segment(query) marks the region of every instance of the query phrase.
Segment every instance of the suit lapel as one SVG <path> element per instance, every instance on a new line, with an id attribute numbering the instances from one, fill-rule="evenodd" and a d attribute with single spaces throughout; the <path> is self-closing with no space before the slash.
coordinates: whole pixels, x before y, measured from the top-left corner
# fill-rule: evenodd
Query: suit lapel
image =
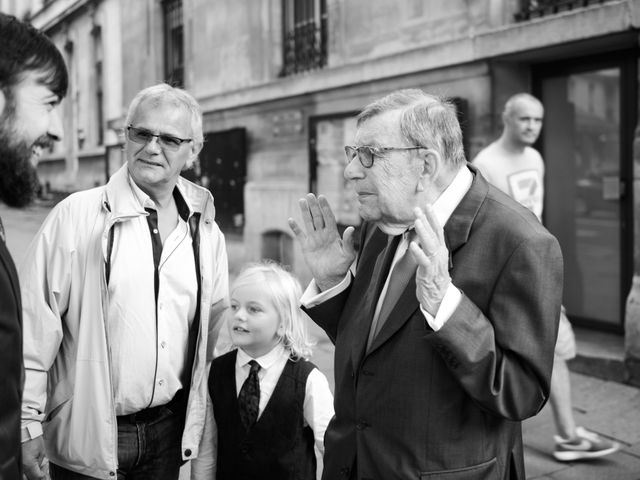
<path id="1" fill-rule="evenodd" d="M 360 285 L 367 285 L 364 289 L 359 311 L 354 312 L 354 318 L 357 322 L 352 351 L 352 362 L 355 373 L 364 353 L 378 296 L 386 277 L 382 272 L 389 254 L 388 236 L 376 228 L 363 249 L 363 255 L 359 262 L 356 275 L 356 279 Z M 390 253 L 392 259 L 395 250 Z"/>
<path id="2" fill-rule="evenodd" d="M 474 176 L 470 189 L 453 212 L 446 224 L 444 228 L 445 239 L 451 258 L 456 251 L 467 242 L 471 229 L 482 204 L 485 200 L 489 189 L 489 185 L 485 179 L 477 173 L 477 169 L 474 166 L 467 164 L 467 166 Z"/>

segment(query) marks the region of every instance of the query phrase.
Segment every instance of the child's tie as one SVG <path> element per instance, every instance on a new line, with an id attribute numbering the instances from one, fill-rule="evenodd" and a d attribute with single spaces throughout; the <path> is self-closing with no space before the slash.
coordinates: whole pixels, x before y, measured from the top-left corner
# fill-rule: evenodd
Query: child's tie
<path id="1" fill-rule="evenodd" d="M 249 363 L 251 367 L 249 375 L 243 384 L 238 398 L 240 418 L 243 425 L 247 431 L 254 425 L 258 417 L 260 393 L 260 389 L 258 376 L 258 372 L 261 368 L 257 361 L 251 360 Z"/>

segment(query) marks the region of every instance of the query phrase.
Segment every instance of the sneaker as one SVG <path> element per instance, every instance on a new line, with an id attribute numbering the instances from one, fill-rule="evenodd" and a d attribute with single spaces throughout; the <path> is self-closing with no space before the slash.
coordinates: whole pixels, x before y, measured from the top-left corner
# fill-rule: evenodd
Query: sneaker
<path id="1" fill-rule="evenodd" d="M 576 438 L 572 440 L 564 439 L 556 435 L 554 438 L 556 443 L 553 455 L 557 461 L 568 461 L 583 460 L 601 457 L 617 451 L 620 447 L 619 443 L 610 441 L 593 432 L 587 430 L 582 427 L 576 427 Z"/>

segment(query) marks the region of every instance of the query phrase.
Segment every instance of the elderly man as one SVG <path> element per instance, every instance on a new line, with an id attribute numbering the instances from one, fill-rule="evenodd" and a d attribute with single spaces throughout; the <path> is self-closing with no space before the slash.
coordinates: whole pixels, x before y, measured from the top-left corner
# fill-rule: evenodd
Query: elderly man
<path id="1" fill-rule="evenodd" d="M 24 206 L 33 198 L 37 187 L 35 168 L 31 164 L 33 151 L 61 136 L 62 130 L 58 110 L 60 100 L 65 96 L 67 88 L 67 71 L 61 54 L 46 36 L 29 25 L 21 22 L 14 17 L 0 13 L 0 200 L 11 206 Z M 5 232 L 0 219 L 0 479 L 21 479 L 20 416 L 23 371 L 21 326 L 22 321 L 20 289 L 16 269 L 5 244 Z"/>
<path id="2" fill-rule="evenodd" d="M 182 169 L 194 162 L 203 145 L 202 118 L 198 103 L 183 90 L 160 84 L 141 91 L 132 101 L 126 120 L 126 163 L 105 186 L 73 194 L 56 206 L 44 223 L 27 252 L 27 260 L 21 272 L 24 283 L 24 351 L 26 374 L 22 423 L 27 440 L 22 448 L 25 471 L 30 479 L 40 478 L 45 446 L 54 479 L 117 478 L 178 479 L 180 464 L 197 456 L 207 408 L 207 371 L 227 297 L 228 269 L 224 238 L 214 220 L 214 205 L 210 192 L 179 177 Z"/>
<path id="3" fill-rule="evenodd" d="M 525 479 L 520 421 L 537 413 L 547 400 L 559 311 L 562 280 L 562 259 L 558 243 L 528 210 L 492 186 L 464 158 L 460 128 L 452 105 L 419 90 L 399 90 L 369 105 L 358 116 L 355 146 L 348 146 L 345 177 L 354 182 L 363 223 L 359 252 L 355 251 L 351 226 L 339 237 L 335 219 L 325 198 L 309 195 L 300 201 L 303 225 L 289 219 L 314 279 L 302 298 L 308 312 L 335 343 L 335 415 L 325 435 L 324 479 L 429 479 Z M 356 258 L 355 275 L 349 268 Z"/>

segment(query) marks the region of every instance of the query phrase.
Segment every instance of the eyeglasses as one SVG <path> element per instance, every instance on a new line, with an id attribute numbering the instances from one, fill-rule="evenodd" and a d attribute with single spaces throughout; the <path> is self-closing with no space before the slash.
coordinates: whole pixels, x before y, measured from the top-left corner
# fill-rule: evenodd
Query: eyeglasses
<path id="1" fill-rule="evenodd" d="M 128 138 L 132 141 L 136 143 L 145 145 L 153 139 L 154 137 L 158 139 L 158 144 L 164 149 L 171 151 L 177 151 L 183 143 L 191 142 L 193 139 L 189 138 L 185 139 L 162 133 L 156 134 L 146 129 L 134 127 L 129 124 L 126 128 Z"/>
<path id="2" fill-rule="evenodd" d="M 386 152 L 398 150 L 399 151 L 406 151 L 420 149 L 425 147 L 418 146 L 406 147 L 381 147 L 365 146 L 367 145 L 358 147 L 352 146 L 346 146 L 344 147 L 347 159 L 347 163 L 351 162 L 356 156 L 364 168 L 371 168 L 373 165 L 374 157 L 382 157 Z"/>

